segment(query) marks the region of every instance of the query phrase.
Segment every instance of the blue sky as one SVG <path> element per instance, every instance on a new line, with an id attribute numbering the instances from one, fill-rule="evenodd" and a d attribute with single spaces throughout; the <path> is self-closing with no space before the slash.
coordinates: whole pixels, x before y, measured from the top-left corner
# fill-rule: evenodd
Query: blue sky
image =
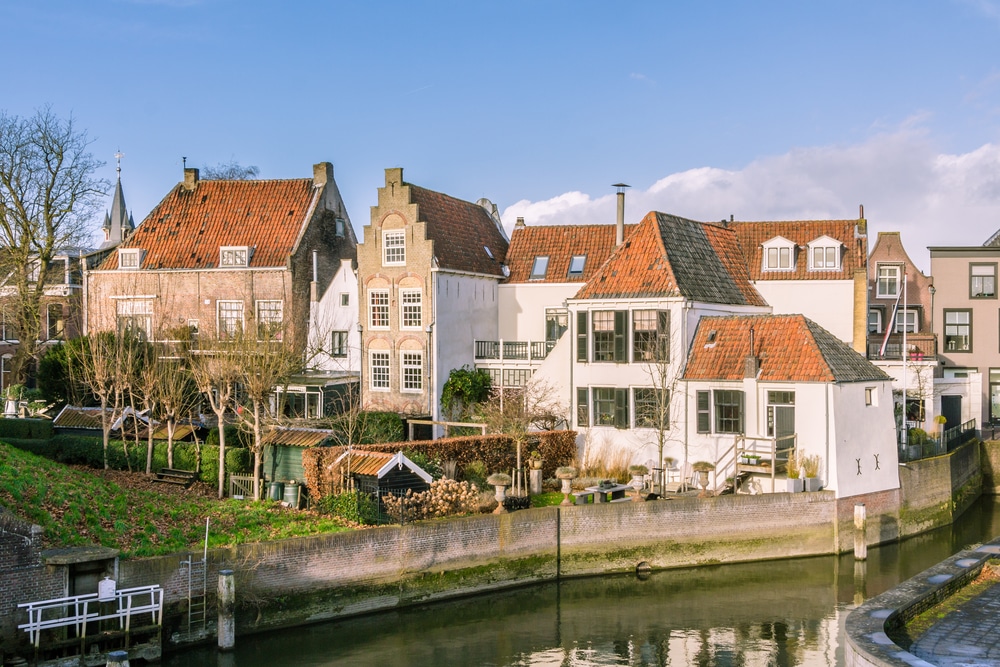
<path id="1" fill-rule="evenodd" d="M 653 209 L 702 220 L 854 218 L 862 203 L 873 231 L 900 231 L 912 257 L 927 269 L 926 245 L 978 245 L 1000 226 L 1000 0 L 717 2 L 330 2 L 265 3 L 248 0 L 5 0 L 0 6 L 8 64 L 0 75 L 0 109 L 24 116 L 47 104 L 88 131 L 107 178 L 114 178 L 114 153 L 120 148 L 127 203 L 139 222 L 181 177 L 182 155 L 195 167 L 234 160 L 259 167 L 263 178 L 307 177 L 314 162 L 330 160 L 356 229 L 366 224 L 386 167 L 401 166 L 408 181 L 465 199 L 491 198 L 509 227 L 520 214 L 531 224 L 614 221 L 613 182 L 630 183 L 626 215 L 631 222 Z"/>

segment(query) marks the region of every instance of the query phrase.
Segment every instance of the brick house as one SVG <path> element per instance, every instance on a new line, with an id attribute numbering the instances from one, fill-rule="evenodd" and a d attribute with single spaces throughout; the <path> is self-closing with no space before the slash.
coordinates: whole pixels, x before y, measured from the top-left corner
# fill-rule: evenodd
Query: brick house
<path id="1" fill-rule="evenodd" d="M 184 169 L 184 180 L 172 189 L 127 239 L 86 275 L 86 330 L 91 333 L 126 326 L 134 327 L 152 340 L 220 339 L 248 327 L 266 327 L 291 341 L 295 348 L 306 356 L 312 323 L 324 320 L 313 315 L 336 276 L 345 269 L 343 260 L 354 260 L 357 242 L 329 163 L 314 164 L 312 178 L 277 180 L 200 180 L 197 169 Z M 320 416 L 322 401 L 317 393 L 329 378 L 320 373 L 307 382 L 314 388 L 302 399 L 302 416 Z"/>
<path id="2" fill-rule="evenodd" d="M 365 409 L 387 410 L 413 416 L 439 418 L 441 390 L 451 370 L 474 363 L 473 350 L 475 340 L 496 340 L 498 331 L 498 285 L 504 276 L 502 263 L 509 245 L 494 206 L 487 199 L 472 203 L 404 182 L 402 168 L 385 170 L 385 186 L 378 190 L 378 204 L 372 207 L 370 224 L 365 227 L 364 242 L 357 245 L 360 319 L 362 330 L 362 404 Z"/>

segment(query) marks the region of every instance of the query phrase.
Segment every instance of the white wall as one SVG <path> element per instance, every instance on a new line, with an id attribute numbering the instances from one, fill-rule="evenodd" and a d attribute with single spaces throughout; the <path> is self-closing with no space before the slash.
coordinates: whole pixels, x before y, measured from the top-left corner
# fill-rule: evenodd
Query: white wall
<path id="1" fill-rule="evenodd" d="M 433 308 L 433 328 L 431 385 L 433 398 L 432 413 L 434 419 L 440 419 L 440 399 L 443 386 L 451 370 L 467 365 L 474 368 L 474 340 L 498 340 L 498 287 L 496 278 L 483 277 L 432 270 Z"/>
<path id="2" fill-rule="evenodd" d="M 849 345 L 853 345 L 854 331 L 854 280 L 772 280 L 770 281 L 756 281 L 754 285 L 767 302 L 771 305 L 775 314 L 802 314 L 815 322 Z"/>
<path id="3" fill-rule="evenodd" d="M 516 283 L 499 285 L 499 312 L 501 313 L 499 335 L 501 339 L 511 341 L 545 341 L 545 308 L 563 308 L 566 300 L 573 297 L 583 285 L 582 283 Z"/>
<path id="4" fill-rule="evenodd" d="M 330 284 L 325 291 L 319 301 L 311 304 L 311 313 L 307 365 L 310 369 L 325 372 L 350 372 L 359 373 L 361 368 L 360 353 L 360 334 L 357 329 L 359 313 L 359 293 L 357 276 L 352 267 L 352 259 L 343 259 Z M 347 357 L 333 357 L 329 354 L 331 350 L 331 335 L 333 331 L 348 331 Z M 341 294 L 349 294 L 349 302 L 347 306 L 341 306 Z"/>
<path id="5" fill-rule="evenodd" d="M 838 498 L 899 488 L 898 465 L 898 452 L 890 381 L 842 384 L 830 386 L 830 401 L 832 406 L 833 434 L 830 451 L 825 460 L 829 462 L 831 477 L 828 487 L 836 490 Z M 877 387 L 877 405 L 866 406 L 865 391 L 866 387 Z"/>

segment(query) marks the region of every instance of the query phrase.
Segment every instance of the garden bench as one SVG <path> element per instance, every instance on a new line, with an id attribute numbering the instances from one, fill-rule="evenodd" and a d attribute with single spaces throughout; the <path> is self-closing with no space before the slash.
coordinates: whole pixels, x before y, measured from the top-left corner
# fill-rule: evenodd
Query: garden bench
<path id="1" fill-rule="evenodd" d="M 582 505 L 594 502 L 594 492 L 588 491 L 580 491 L 574 493 L 576 505 Z"/>
<path id="2" fill-rule="evenodd" d="M 196 481 L 198 473 L 195 471 L 189 471 L 167 468 L 161 468 L 155 475 L 154 482 L 160 482 L 181 485 L 187 488 Z"/>

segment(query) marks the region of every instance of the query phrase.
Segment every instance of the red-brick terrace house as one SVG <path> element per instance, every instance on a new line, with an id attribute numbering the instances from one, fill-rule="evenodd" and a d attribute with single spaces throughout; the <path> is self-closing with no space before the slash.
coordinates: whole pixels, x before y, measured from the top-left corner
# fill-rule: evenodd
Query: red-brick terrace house
<path id="1" fill-rule="evenodd" d="M 175 186 L 136 229 L 134 233 L 94 269 L 86 272 L 86 328 L 89 333 L 124 326 L 136 327 L 153 340 L 175 339 L 181 329 L 200 339 L 222 338 L 246 327 L 266 326 L 290 338 L 298 350 L 305 351 L 310 320 L 311 294 L 319 301 L 344 260 L 356 256 L 356 239 L 329 162 L 314 165 L 312 178 L 277 180 L 199 180 L 198 169 L 185 169 L 184 181 Z"/>

